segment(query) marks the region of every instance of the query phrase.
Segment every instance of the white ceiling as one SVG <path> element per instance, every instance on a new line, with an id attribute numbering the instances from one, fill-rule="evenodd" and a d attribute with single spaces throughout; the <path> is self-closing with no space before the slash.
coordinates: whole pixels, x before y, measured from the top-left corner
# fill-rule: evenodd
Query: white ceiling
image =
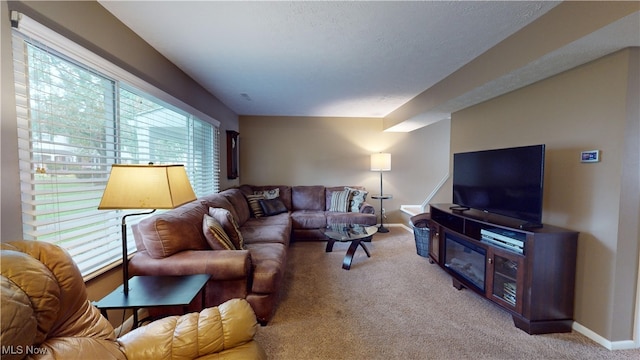
<path id="1" fill-rule="evenodd" d="M 100 4 L 239 115 L 316 116 L 349 117 L 384 117 L 560 3 L 548 1 L 389 1 L 339 1 L 317 2 L 295 1 L 104 1 Z M 616 28 L 556 51 L 518 71 L 488 83 L 463 97 L 449 100 L 438 112 L 448 113 L 533 82 L 627 46 L 630 40 L 640 46 L 636 30 L 638 15 L 631 27 Z M 628 36 L 621 38 L 619 31 L 626 31 Z M 595 49 L 593 43 L 607 44 Z"/>

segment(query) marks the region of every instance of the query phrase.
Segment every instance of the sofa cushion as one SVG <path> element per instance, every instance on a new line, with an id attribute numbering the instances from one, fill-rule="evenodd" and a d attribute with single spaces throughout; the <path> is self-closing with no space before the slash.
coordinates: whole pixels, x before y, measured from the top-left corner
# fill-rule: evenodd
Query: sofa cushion
<path id="1" fill-rule="evenodd" d="M 253 270 L 253 279 L 251 292 L 256 293 L 264 293 L 262 294 L 277 293 L 281 285 L 280 283 L 284 275 L 286 262 L 286 252 L 287 248 L 284 244 L 276 243 L 255 243 L 246 245 L 250 253 Z"/>
<path id="2" fill-rule="evenodd" d="M 377 217 L 373 214 L 367 214 L 359 212 L 327 212 L 326 215 L 327 220 L 327 224 L 341 224 L 339 223 L 352 224 L 375 225 L 377 222 Z"/>
<path id="3" fill-rule="evenodd" d="M 241 226 L 249 219 L 251 215 L 249 205 L 243 193 L 239 189 L 235 188 L 225 190 L 220 193 L 222 195 L 231 203 L 234 209 L 237 216 L 236 220 L 239 226 Z"/>
<path id="4" fill-rule="evenodd" d="M 250 226 L 245 225 L 241 229 L 243 236 L 245 248 L 246 248 L 248 244 L 261 243 L 280 243 L 288 245 L 290 240 L 291 230 L 290 226 L 280 225 L 272 225 Z"/>
<path id="5" fill-rule="evenodd" d="M 294 186 L 292 189 L 292 211 L 303 210 L 314 210 L 325 211 L 325 187 L 316 185 L 314 186 Z"/>
<path id="6" fill-rule="evenodd" d="M 205 213 L 203 221 L 203 231 L 208 244 L 210 245 L 213 250 L 236 250 L 235 246 L 232 242 L 220 223 L 215 219 L 209 215 Z"/>
<path id="7" fill-rule="evenodd" d="M 326 227 L 327 222 L 326 219 L 325 212 L 321 211 L 311 210 L 299 210 L 291 212 L 292 226 L 295 229 L 299 228 L 306 229 L 313 229 L 322 228 Z"/>
<path id="8" fill-rule="evenodd" d="M 264 216 L 271 216 L 283 213 L 288 212 L 287 208 L 282 201 L 278 198 L 274 198 L 272 199 L 261 199 L 258 201 L 261 208 Z"/>
<path id="9" fill-rule="evenodd" d="M 184 250 L 203 250 L 210 249 L 202 231 L 202 221 L 203 217 L 207 212 L 207 207 L 196 201 L 158 215 L 144 219 L 137 224 L 138 230 L 135 234 L 141 236 L 145 248 L 151 257 L 157 259 L 167 257 Z"/>
<path id="10" fill-rule="evenodd" d="M 244 242 L 242 234 L 239 229 L 238 225 L 230 211 L 226 209 L 220 208 L 209 208 L 209 215 L 218 221 L 222 226 L 226 233 L 229 237 L 237 250 L 244 250 Z"/>
<path id="11" fill-rule="evenodd" d="M 350 209 L 351 195 L 351 191 L 346 189 L 341 191 L 334 191 L 331 196 L 330 205 L 329 211 L 336 212 L 346 212 Z"/>
<path id="12" fill-rule="evenodd" d="M 241 232 L 245 233 L 244 232 L 244 227 L 257 226 L 278 225 L 282 226 L 286 226 L 290 228 L 291 224 L 291 220 L 288 213 L 283 213 L 281 214 L 275 215 L 267 217 L 252 218 L 247 221 L 241 228 Z"/>

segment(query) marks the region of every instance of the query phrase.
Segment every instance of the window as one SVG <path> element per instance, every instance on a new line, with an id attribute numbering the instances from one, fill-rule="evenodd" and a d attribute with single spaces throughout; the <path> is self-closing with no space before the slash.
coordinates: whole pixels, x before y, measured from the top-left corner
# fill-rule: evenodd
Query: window
<path id="1" fill-rule="evenodd" d="M 121 217 L 128 212 L 97 210 L 112 164 L 145 164 L 151 162 L 158 164 L 184 164 L 196 195 L 201 196 L 219 191 L 219 136 L 218 122 L 101 59 L 27 18 L 20 19 L 20 29 L 13 32 L 13 49 L 17 112 L 23 231 L 26 239 L 51 242 L 60 245 L 68 251 L 76 262 L 86 279 L 121 263 Z M 128 237 L 130 253 L 136 247 L 131 232 Z M 143 217 L 135 217 L 127 222 L 131 225 Z"/>

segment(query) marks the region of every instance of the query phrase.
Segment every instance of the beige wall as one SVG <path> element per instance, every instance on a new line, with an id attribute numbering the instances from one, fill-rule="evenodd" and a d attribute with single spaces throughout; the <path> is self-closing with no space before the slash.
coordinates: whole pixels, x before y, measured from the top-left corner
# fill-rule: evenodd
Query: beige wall
<path id="1" fill-rule="evenodd" d="M 575 321 L 611 341 L 630 340 L 632 335 L 638 264 L 638 204 L 640 200 L 638 193 L 638 154 L 640 150 L 638 143 L 638 115 L 629 110 L 638 107 L 638 90 L 629 87 L 630 82 L 637 84 L 637 70 L 632 78 L 629 69 L 638 67 L 637 50 L 620 52 L 500 97 L 452 114 L 451 137 L 451 152 L 456 152 L 542 143 L 547 144 L 545 175 L 543 222 L 580 231 L 577 270 Z M 601 163 L 580 163 L 580 151 L 601 149 Z M 625 192 L 621 190 L 625 179 L 630 180 Z"/>
<path id="2" fill-rule="evenodd" d="M 393 199 L 382 202 L 390 223 L 404 222 L 400 213 L 400 204 L 420 204 L 440 180 L 448 172 L 449 122 L 445 121 L 424 128 L 413 133 L 390 133 L 382 131 L 382 119 L 364 118 L 311 118 L 240 116 L 240 183 L 263 185 L 283 184 L 288 185 L 363 185 L 373 194 L 380 192 L 380 172 L 370 172 L 370 154 L 378 152 L 390 152 L 392 161 L 392 171 L 383 173 L 383 189 L 385 194 L 393 194 Z M 368 199 L 379 214 L 380 201 Z"/>
<path id="3" fill-rule="evenodd" d="M 2 241 L 22 238 L 17 152 L 17 144 L 11 49 L 11 30 L 9 20 L 9 10 L 17 10 L 36 20 L 113 62 L 121 67 L 217 120 L 221 123 L 221 158 L 226 159 L 225 129 L 238 130 L 238 119 L 237 115 L 161 55 L 110 14 L 95 1 L 82 1 L 60 2 L 46 1 L 10 2 L 2 1 L 0 5 L 2 12 L 1 30 L 2 88 L 2 164 L 1 201 L 2 205 L 1 222 Z M 121 270 L 117 268 L 87 283 L 89 295 L 92 300 L 97 300 L 112 290 L 121 283 Z M 220 180 L 223 187 L 230 186 L 238 181 L 228 181 L 224 175 Z"/>

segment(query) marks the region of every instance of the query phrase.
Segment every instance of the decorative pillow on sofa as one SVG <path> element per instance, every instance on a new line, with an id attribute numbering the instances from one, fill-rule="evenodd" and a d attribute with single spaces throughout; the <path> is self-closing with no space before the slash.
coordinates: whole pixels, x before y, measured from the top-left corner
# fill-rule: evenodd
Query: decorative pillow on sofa
<path id="1" fill-rule="evenodd" d="M 280 189 L 278 188 L 273 188 L 275 189 L 262 190 L 258 190 L 254 191 L 254 195 L 263 195 L 265 199 L 274 199 L 280 197 L 280 192 L 279 194 Z"/>
<path id="2" fill-rule="evenodd" d="M 253 195 L 245 195 L 246 198 L 252 213 L 254 217 L 258 218 L 264 216 L 262 209 L 259 203 L 259 200 L 265 199 L 264 195 L 260 194 L 255 194 Z"/>
<path id="3" fill-rule="evenodd" d="M 236 250 L 236 248 L 227 234 L 220 223 L 214 218 L 207 214 L 204 214 L 203 223 L 203 230 L 206 240 L 213 250 Z"/>
<path id="4" fill-rule="evenodd" d="M 244 241 L 238 225 L 230 211 L 222 208 L 209 208 L 209 215 L 219 222 L 226 233 L 237 250 L 244 250 Z"/>
<path id="5" fill-rule="evenodd" d="M 330 206 L 329 211 L 338 212 L 348 212 L 350 207 L 351 190 L 349 188 L 345 188 L 345 190 L 341 191 L 334 191 L 331 195 L 331 202 Z"/>
<path id="6" fill-rule="evenodd" d="M 353 212 L 360 212 L 360 209 L 362 205 L 366 200 L 368 193 L 367 191 L 360 189 L 345 187 L 345 190 L 347 190 L 351 191 L 350 207 L 350 211 Z"/>
<path id="7" fill-rule="evenodd" d="M 287 212 L 288 210 L 283 202 L 278 197 L 273 199 L 260 199 L 259 204 L 263 212 L 264 216 L 271 216 Z"/>

